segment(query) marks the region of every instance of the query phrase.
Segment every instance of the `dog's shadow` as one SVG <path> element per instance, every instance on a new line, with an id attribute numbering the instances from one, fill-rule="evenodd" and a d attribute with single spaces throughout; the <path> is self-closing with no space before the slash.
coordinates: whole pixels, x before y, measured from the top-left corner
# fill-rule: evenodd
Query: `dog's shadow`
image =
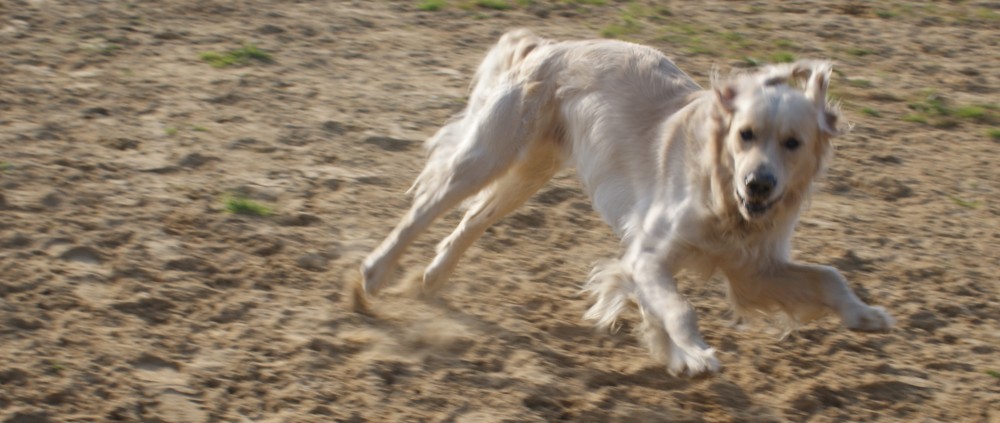
<path id="1" fill-rule="evenodd" d="M 420 357 L 421 372 L 447 375 L 448 383 L 500 389 L 511 388 L 528 393 L 523 405 L 549 420 L 564 419 L 580 411 L 581 393 L 604 392 L 604 400 L 588 405 L 590 411 L 618 417 L 639 416 L 651 410 L 644 402 L 633 398 L 634 393 L 649 390 L 657 391 L 699 408 L 719 408 L 734 416 L 776 417 L 773 410 L 754 403 L 743 388 L 719 375 L 694 377 L 671 376 L 664 367 L 647 357 L 628 324 L 611 333 L 599 331 L 581 322 L 555 321 L 542 324 L 509 316 L 495 320 L 471 312 L 441 296 L 422 297 L 404 282 L 382 295 L 360 314 L 355 313 L 353 321 L 384 332 L 401 341 L 399 347 L 413 350 L 399 353 Z M 607 349 L 614 349 L 620 354 L 644 354 L 636 358 L 649 362 L 636 370 L 621 371 L 594 364 L 603 361 Z M 532 327 L 522 330 L 509 327 L 513 320 L 523 320 L 514 324 L 526 323 Z M 607 344 L 598 348 L 580 350 L 572 346 Z M 681 409 L 664 410 L 671 414 L 684 413 Z M 530 358 L 518 361 L 513 356 Z M 533 377 L 532 372 L 544 373 Z"/>

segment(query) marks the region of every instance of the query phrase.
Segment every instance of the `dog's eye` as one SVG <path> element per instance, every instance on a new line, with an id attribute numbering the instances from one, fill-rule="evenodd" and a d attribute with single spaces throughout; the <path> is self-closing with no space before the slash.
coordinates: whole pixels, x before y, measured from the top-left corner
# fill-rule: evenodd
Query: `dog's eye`
<path id="1" fill-rule="evenodd" d="M 740 136 L 743 141 L 748 142 L 753 141 L 754 137 L 754 132 L 750 129 L 745 129 L 740 131 Z"/>
<path id="2" fill-rule="evenodd" d="M 800 145 L 800 141 L 795 138 L 790 138 L 783 142 L 784 147 L 788 149 L 789 150 L 793 150 L 797 149 Z"/>

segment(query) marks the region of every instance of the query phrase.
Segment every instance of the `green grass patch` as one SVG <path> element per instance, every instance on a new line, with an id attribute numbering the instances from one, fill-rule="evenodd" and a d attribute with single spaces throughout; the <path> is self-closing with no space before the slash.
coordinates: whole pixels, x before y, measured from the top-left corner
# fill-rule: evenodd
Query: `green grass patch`
<path id="1" fill-rule="evenodd" d="M 641 30 L 641 25 L 638 20 L 631 16 L 625 15 L 622 19 L 621 23 L 612 24 L 604 28 L 601 32 L 602 37 L 609 38 L 621 38 L 624 36 L 634 34 Z"/>
<path id="2" fill-rule="evenodd" d="M 872 100 L 884 102 L 901 102 L 905 100 L 896 96 L 896 95 L 889 92 L 874 91 L 868 93 L 867 97 Z"/>
<path id="3" fill-rule="evenodd" d="M 988 370 L 987 369 L 986 374 L 995 378 L 1000 379 L 1000 371 L 992 370 Z"/>
<path id="4" fill-rule="evenodd" d="M 125 48 L 120 45 L 116 44 L 108 44 L 101 44 L 95 47 L 94 51 L 102 55 L 111 55 Z"/>
<path id="5" fill-rule="evenodd" d="M 728 32 L 716 33 L 712 33 L 717 44 L 729 51 L 731 57 L 739 58 L 741 53 L 755 48 L 754 42 L 746 37 L 745 34 L 734 31 L 726 31 Z"/>
<path id="6" fill-rule="evenodd" d="M 980 20 L 991 21 L 995 22 L 1000 21 L 1000 13 L 994 11 L 989 9 L 984 8 L 980 8 L 975 11 L 974 16 Z"/>
<path id="7" fill-rule="evenodd" d="M 931 93 L 922 101 L 920 102 L 913 102 L 907 105 L 910 109 L 922 112 L 931 113 L 939 115 L 949 115 L 949 110 L 945 103 L 944 99 L 941 96 Z"/>
<path id="8" fill-rule="evenodd" d="M 179 132 L 178 128 L 174 127 L 168 127 L 164 129 L 164 133 L 168 136 L 174 136 Z"/>
<path id="9" fill-rule="evenodd" d="M 513 7 L 508 1 L 504 0 L 475 0 L 474 4 L 478 7 L 483 8 L 495 10 L 507 10 Z"/>
<path id="10" fill-rule="evenodd" d="M 64 369 L 65 371 L 65 366 L 59 362 L 54 360 L 46 360 L 46 364 L 47 366 L 46 371 L 51 374 L 60 374 Z"/>
<path id="11" fill-rule="evenodd" d="M 988 114 L 987 109 L 983 107 L 979 106 L 962 106 L 954 109 L 953 111 L 954 115 L 960 118 L 966 119 L 970 119 L 979 121 L 983 121 L 987 118 Z"/>
<path id="12" fill-rule="evenodd" d="M 688 45 L 686 49 L 687 52 L 694 55 L 701 54 L 715 54 L 717 53 L 715 49 L 711 47 L 706 45 L 699 37 L 693 37 L 688 40 Z"/>
<path id="13" fill-rule="evenodd" d="M 923 101 L 911 102 L 906 106 L 915 112 L 911 114 L 925 118 L 919 123 L 925 123 L 940 128 L 952 128 L 957 126 L 964 120 L 987 124 L 995 122 L 997 118 L 997 107 L 993 105 L 970 105 L 954 106 L 950 105 L 939 95 L 930 92 Z"/>
<path id="14" fill-rule="evenodd" d="M 861 112 L 866 115 L 874 117 L 881 117 L 881 113 L 874 109 L 867 107 L 861 109 Z"/>
<path id="15" fill-rule="evenodd" d="M 445 0 L 423 0 L 417 5 L 417 9 L 424 11 L 435 11 L 442 10 L 445 6 Z"/>
<path id="16" fill-rule="evenodd" d="M 624 9 L 620 10 L 619 15 L 620 19 L 619 22 L 608 25 L 601 31 L 601 35 L 606 38 L 620 38 L 640 32 L 643 28 L 643 21 L 663 22 L 665 16 L 670 16 L 674 13 L 666 8 L 645 5 L 633 2 L 629 2 Z M 683 24 L 665 26 L 665 28 L 673 34 L 665 36 L 660 39 L 669 39 L 683 45 L 683 43 L 677 40 L 676 33 L 680 32 L 689 35 L 701 33 L 690 26 Z"/>
<path id="17" fill-rule="evenodd" d="M 771 60 L 776 63 L 790 63 L 795 61 L 795 55 L 789 52 L 777 52 L 771 56 Z"/>
<path id="18" fill-rule="evenodd" d="M 654 12 L 659 16 L 672 16 L 674 15 L 673 11 L 669 8 L 664 6 L 655 6 L 654 8 Z"/>
<path id="19" fill-rule="evenodd" d="M 684 34 L 689 35 L 695 35 L 700 34 L 706 32 L 703 28 L 701 28 L 688 24 L 681 23 L 676 25 L 675 24 L 675 28 Z"/>
<path id="20" fill-rule="evenodd" d="M 665 24 L 657 24 L 653 26 L 660 31 L 660 35 L 654 38 L 657 41 L 664 41 L 683 49 L 687 54 L 707 54 L 739 60 L 744 59 L 747 52 L 768 51 L 765 45 L 749 37 L 744 33 L 736 31 L 720 31 L 715 28 L 696 22 L 682 23 L 660 17 L 655 8 L 643 7 L 634 7 L 639 12 L 645 12 L 649 17 L 652 12 L 651 21 L 664 20 Z M 754 64 L 749 67 L 757 66 Z"/>
<path id="21" fill-rule="evenodd" d="M 957 119 L 949 116 L 945 116 L 934 119 L 930 121 L 930 125 L 936 128 L 941 129 L 952 129 L 958 127 L 960 123 Z"/>
<path id="22" fill-rule="evenodd" d="M 125 48 L 118 44 L 110 43 L 101 41 L 93 44 L 84 44 L 80 46 L 81 50 L 89 53 L 110 56 L 119 51 L 123 50 Z"/>
<path id="23" fill-rule="evenodd" d="M 879 10 L 875 12 L 876 16 L 883 19 L 891 19 L 896 17 L 899 15 L 896 12 L 887 10 Z"/>
<path id="24" fill-rule="evenodd" d="M 972 209 L 978 208 L 980 206 L 980 202 L 971 200 L 967 200 L 960 198 L 956 196 L 949 196 L 952 201 L 956 204 L 962 207 Z"/>
<path id="25" fill-rule="evenodd" d="M 262 204 L 247 198 L 239 196 L 232 196 L 224 199 L 225 211 L 236 214 L 267 217 L 273 214 L 273 210 L 270 208 Z"/>
<path id="26" fill-rule="evenodd" d="M 751 68 L 759 67 L 762 63 L 761 61 L 753 57 L 748 56 L 744 56 L 742 60 L 744 64 L 748 67 L 753 67 Z"/>
<path id="27" fill-rule="evenodd" d="M 207 132 L 209 131 L 208 128 L 200 125 L 194 125 L 193 127 L 192 125 L 192 130 L 198 132 Z"/>
<path id="28" fill-rule="evenodd" d="M 1000 141 L 1000 129 L 996 128 L 992 128 L 987 130 L 987 134 L 992 140 L 996 141 Z"/>
<path id="29" fill-rule="evenodd" d="M 723 39 L 730 42 L 737 43 L 741 42 L 745 40 L 745 36 L 741 33 L 733 31 L 729 31 L 722 34 Z"/>
<path id="30" fill-rule="evenodd" d="M 243 47 L 225 52 L 205 52 L 200 55 L 201 59 L 216 68 L 222 68 L 232 66 L 239 66 L 246 65 L 253 61 L 269 63 L 273 62 L 273 58 L 271 54 L 249 43 Z"/>
<path id="31" fill-rule="evenodd" d="M 7 162 L 0 162 L 0 172 L 4 172 L 5 173 L 13 169 L 14 167 L 13 163 Z"/>
<path id="32" fill-rule="evenodd" d="M 793 49 L 797 46 L 791 41 L 786 39 L 780 39 L 775 41 L 775 46 L 781 49 Z"/>
<path id="33" fill-rule="evenodd" d="M 871 81 L 863 79 L 849 79 L 848 82 L 851 86 L 862 88 L 870 88 L 874 86 L 874 85 Z"/>

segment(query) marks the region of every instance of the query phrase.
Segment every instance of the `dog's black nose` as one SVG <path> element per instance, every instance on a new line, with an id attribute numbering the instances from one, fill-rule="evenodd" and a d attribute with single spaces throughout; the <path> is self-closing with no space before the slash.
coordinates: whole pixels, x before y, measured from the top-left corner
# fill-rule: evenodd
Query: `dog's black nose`
<path id="1" fill-rule="evenodd" d="M 746 177 L 745 182 L 748 195 L 754 197 L 768 197 L 775 186 L 777 181 L 774 176 L 768 173 L 758 172 L 752 172 Z"/>

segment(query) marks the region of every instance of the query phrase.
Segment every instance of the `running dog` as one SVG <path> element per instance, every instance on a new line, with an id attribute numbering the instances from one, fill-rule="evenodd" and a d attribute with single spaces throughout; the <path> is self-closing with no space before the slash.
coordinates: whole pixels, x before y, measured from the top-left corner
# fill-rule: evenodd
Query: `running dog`
<path id="1" fill-rule="evenodd" d="M 355 294 L 360 306 L 383 286 L 406 248 L 438 217 L 471 196 L 469 208 L 456 229 L 438 245 L 436 257 L 423 274 L 422 292 L 434 294 L 446 281 L 464 252 L 489 226 L 521 205 L 563 166 L 574 165 L 596 211 L 624 242 L 621 258 L 598 265 L 584 288 L 596 299 L 584 317 L 600 327 L 611 327 L 630 302 L 637 305 L 643 320 L 641 333 L 653 356 L 665 364 L 671 375 L 718 372 L 719 362 L 699 332 L 695 312 L 676 286 L 676 277 L 683 269 L 709 276 L 719 271 L 727 277 L 730 302 L 741 317 L 775 313 L 794 322 L 805 322 L 833 311 L 850 330 L 886 331 L 894 321 L 883 308 L 866 305 L 852 292 L 843 276 L 832 267 L 791 262 L 790 253 L 794 227 L 815 180 L 822 173 L 832 151 L 831 140 L 844 132 L 838 128 L 839 111 L 826 100 L 832 64 L 821 61 L 803 61 L 766 67 L 754 72 L 712 81 L 711 89 L 704 89 L 656 49 L 615 40 L 555 41 L 541 38 L 523 29 L 504 34 L 477 69 L 467 107 L 427 141 L 428 161 L 412 188 L 413 206 L 386 239 L 364 260 Z"/>

